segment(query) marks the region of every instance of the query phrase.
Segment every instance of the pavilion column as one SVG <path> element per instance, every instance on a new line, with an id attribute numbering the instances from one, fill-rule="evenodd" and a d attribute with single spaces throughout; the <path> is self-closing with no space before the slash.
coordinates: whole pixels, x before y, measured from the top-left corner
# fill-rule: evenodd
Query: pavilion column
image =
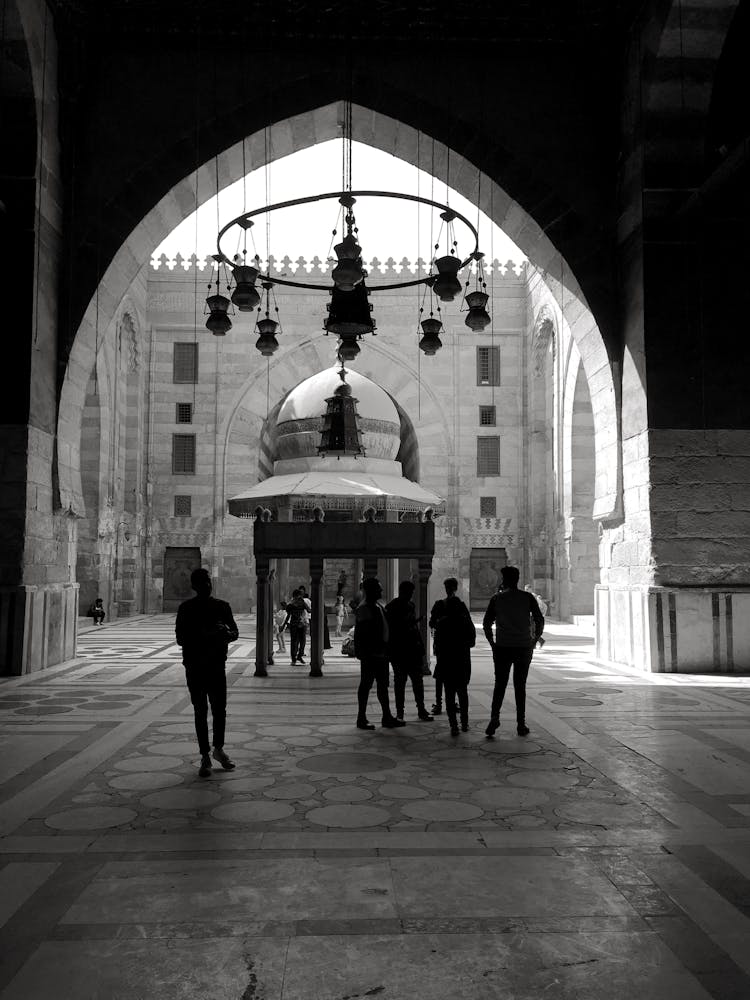
<path id="1" fill-rule="evenodd" d="M 378 573 L 378 560 L 376 555 L 365 555 L 363 562 L 363 575 L 364 579 L 377 577 Z"/>
<path id="2" fill-rule="evenodd" d="M 268 577 L 268 591 L 267 596 L 266 619 L 267 661 L 268 665 L 274 665 L 274 660 L 273 656 L 275 647 L 274 596 L 274 587 L 276 575 L 275 560 L 274 561 L 274 568 L 270 569 Z"/>
<path id="3" fill-rule="evenodd" d="M 262 677 L 268 676 L 267 671 L 268 661 L 268 610 L 270 602 L 269 559 L 256 557 L 256 574 L 257 588 L 256 611 L 256 643 L 255 676 Z"/>
<path id="4" fill-rule="evenodd" d="M 309 559 L 309 564 L 311 583 L 311 639 L 310 662 L 310 677 L 322 676 L 322 668 L 324 661 L 324 616 L 325 612 L 324 597 L 324 558 L 317 557 Z"/>
<path id="5" fill-rule="evenodd" d="M 423 667 L 423 673 L 429 676 L 430 650 L 430 640 L 428 624 L 429 613 L 428 604 L 428 588 L 432 570 L 432 557 L 419 559 L 418 568 L 418 593 L 417 615 L 422 617 L 419 623 L 420 633 L 425 647 L 425 661 Z"/>

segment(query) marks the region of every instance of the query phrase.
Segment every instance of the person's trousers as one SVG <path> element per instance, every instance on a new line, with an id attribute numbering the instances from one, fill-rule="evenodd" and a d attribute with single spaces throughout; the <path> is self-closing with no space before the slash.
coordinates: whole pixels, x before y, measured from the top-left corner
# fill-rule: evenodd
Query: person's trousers
<path id="1" fill-rule="evenodd" d="M 438 707 L 442 705 L 443 691 L 444 686 L 442 680 L 438 678 L 435 678 L 435 703 Z"/>
<path id="2" fill-rule="evenodd" d="M 95 624 L 99 624 L 102 623 L 105 617 L 105 612 L 95 612 L 91 615 Z"/>
<path id="3" fill-rule="evenodd" d="M 452 729 L 457 723 L 455 709 L 457 699 L 459 708 L 460 718 L 462 725 L 468 725 L 468 689 L 467 684 L 452 678 L 445 678 L 443 682 L 445 694 L 445 700 L 446 712 Z"/>
<path id="4" fill-rule="evenodd" d="M 289 626 L 290 637 L 290 650 L 292 663 L 302 658 L 305 652 L 306 636 L 307 630 L 305 626 Z"/>
<path id="5" fill-rule="evenodd" d="M 517 721 L 519 724 L 525 722 L 526 682 L 533 653 L 533 647 L 528 646 L 520 647 L 505 647 L 495 646 L 493 653 L 494 663 L 495 681 L 491 709 L 491 719 L 498 720 L 512 666 Z"/>
<path id="6" fill-rule="evenodd" d="M 418 711 L 424 711 L 424 685 L 422 677 L 422 666 L 421 661 L 417 662 L 392 662 L 394 681 L 394 695 L 397 718 L 403 718 L 405 706 L 405 694 L 407 679 L 411 681 L 415 701 Z"/>
<path id="7" fill-rule="evenodd" d="M 358 691 L 358 720 L 363 721 L 366 717 L 368 699 L 373 683 L 376 683 L 376 691 L 378 700 L 381 706 L 383 720 L 392 718 L 389 701 L 389 664 L 387 658 L 382 657 L 361 658 L 360 665 L 361 676 Z"/>
<path id="8" fill-rule="evenodd" d="M 187 684 L 194 711 L 195 730 L 201 755 L 209 755 L 211 747 L 208 734 L 208 706 L 210 702 L 212 717 L 213 748 L 219 749 L 223 748 L 225 736 L 227 690 L 224 664 L 207 667 L 185 667 Z"/>

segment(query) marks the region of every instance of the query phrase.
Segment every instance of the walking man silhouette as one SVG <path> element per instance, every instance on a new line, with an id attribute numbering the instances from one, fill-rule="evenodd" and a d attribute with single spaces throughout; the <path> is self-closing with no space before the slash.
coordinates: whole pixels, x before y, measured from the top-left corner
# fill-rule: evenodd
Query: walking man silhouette
<path id="1" fill-rule="evenodd" d="M 176 622 L 176 642 L 181 646 L 187 684 L 194 710 L 195 727 L 201 758 L 199 773 L 200 777 L 209 777 L 212 771 L 211 754 L 208 732 L 208 705 L 210 702 L 212 717 L 213 757 L 226 771 L 236 768 L 224 750 L 227 693 L 225 667 L 229 643 L 238 639 L 238 630 L 228 603 L 212 597 L 212 581 L 207 569 L 199 568 L 191 573 L 191 585 L 197 596 L 185 601 L 179 606 Z"/>
<path id="2" fill-rule="evenodd" d="M 516 567 L 507 566 L 501 568 L 501 589 L 490 601 L 483 620 L 483 629 L 493 653 L 495 681 L 491 707 L 491 717 L 485 734 L 492 738 L 500 724 L 499 716 L 512 665 L 518 735 L 526 736 L 529 732 L 525 719 L 526 682 L 535 644 L 541 637 L 544 626 L 544 618 L 533 594 L 518 589 L 519 571 Z M 493 637 L 493 623 L 496 631 Z"/>

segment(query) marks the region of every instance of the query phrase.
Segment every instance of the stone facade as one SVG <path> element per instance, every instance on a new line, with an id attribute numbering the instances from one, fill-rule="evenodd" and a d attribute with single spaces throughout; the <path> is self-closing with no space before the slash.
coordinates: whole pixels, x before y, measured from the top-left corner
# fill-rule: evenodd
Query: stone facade
<path id="1" fill-rule="evenodd" d="M 90 378 L 82 422 L 81 481 L 86 509 L 79 525 L 78 575 L 83 605 L 100 594 L 114 615 L 172 607 L 164 584 L 178 550 L 195 550 L 214 575 L 216 588 L 239 611 L 249 610 L 255 585 L 251 523 L 226 514 L 226 501 L 268 475 L 267 430 L 287 393 L 312 373 L 332 366 L 336 341 L 321 330 L 327 295 L 276 286 L 282 330 L 279 350 L 267 363 L 255 350 L 250 315 L 237 313 L 228 336 L 216 339 L 204 328 L 203 305 L 210 266 L 179 258 L 144 267 L 128 294 L 127 303 L 103 338 L 100 354 L 119 379 Z M 566 323 L 562 349 L 552 338 L 540 348 L 534 305 L 544 281 L 532 268 L 495 263 L 488 278 L 495 322 L 480 335 L 467 330 L 458 300 L 443 309 L 443 347 L 433 358 L 422 355 L 417 346 L 418 295 L 414 289 L 377 292 L 370 295 L 378 328 L 351 366 L 386 390 L 404 414 L 401 451 L 406 473 L 446 500 L 446 514 L 438 519 L 431 600 L 440 595 L 442 578 L 455 574 L 478 608 L 484 597 L 476 591 L 483 554 L 519 565 L 523 576 L 550 602 L 553 614 L 590 614 L 598 575 L 596 547 L 583 540 L 582 522 L 592 525 L 594 458 L 593 420 L 585 378 L 572 379 L 576 405 L 564 403 L 567 371 L 583 372 Z M 174 382 L 174 344 L 197 346 L 198 367 L 196 382 Z M 173 469 L 173 435 L 195 434 L 195 470 L 188 475 Z M 477 438 L 499 437 L 500 474 L 478 475 Z M 500 357 L 497 385 L 479 384 L 477 348 L 495 349 Z M 338 564 L 326 568 L 326 599 L 331 600 L 342 571 L 350 591 L 356 584 L 358 566 Z M 372 264 L 370 286 L 396 280 L 399 267 Z M 544 315 L 560 328 L 562 319 L 548 291 Z M 329 274 L 315 261 L 306 279 L 328 285 Z M 480 423 L 480 407 L 494 407 L 494 419 L 494 423 Z M 178 513 L 175 497 L 189 497 L 190 515 Z M 179 404 L 190 411 L 190 423 L 178 423 Z M 279 276 L 291 274 L 290 260 L 275 265 Z M 301 564 L 290 567 L 303 578 L 308 569 Z M 536 392 L 534 418 L 530 419 L 530 399 Z M 575 449 L 575 457 L 564 458 L 565 449 Z M 559 424 L 569 412 L 567 431 Z M 535 461 L 535 479 L 527 474 Z"/>

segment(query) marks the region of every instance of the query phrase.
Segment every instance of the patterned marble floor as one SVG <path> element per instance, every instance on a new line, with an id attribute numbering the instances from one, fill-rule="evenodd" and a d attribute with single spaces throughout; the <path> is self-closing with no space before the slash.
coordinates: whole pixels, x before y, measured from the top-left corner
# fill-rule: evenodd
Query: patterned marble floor
<path id="1" fill-rule="evenodd" d="M 737 1000 L 750 998 L 750 677 L 648 676 L 595 664 L 590 637 L 573 627 L 552 625 L 529 678 L 528 738 L 517 738 L 509 701 L 495 740 L 484 738 L 492 686 L 491 658 L 483 637 L 474 651 L 469 733 L 452 739 L 445 718 L 421 724 L 409 702 L 405 729 L 360 732 L 354 726 L 358 663 L 331 650 L 321 679 L 313 679 L 281 654 L 267 679 L 253 678 L 253 622 L 243 615 L 229 661 L 229 748 L 239 767 L 199 779 L 192 717 L 170 616 L 155 616 L 87 630 L 80 636 L 78 660 L 36 676 L 0 680 L 0 996 L 1 1000 L 181 998 L 209 1000 L 303 1000 L 511 998 Z"/>

